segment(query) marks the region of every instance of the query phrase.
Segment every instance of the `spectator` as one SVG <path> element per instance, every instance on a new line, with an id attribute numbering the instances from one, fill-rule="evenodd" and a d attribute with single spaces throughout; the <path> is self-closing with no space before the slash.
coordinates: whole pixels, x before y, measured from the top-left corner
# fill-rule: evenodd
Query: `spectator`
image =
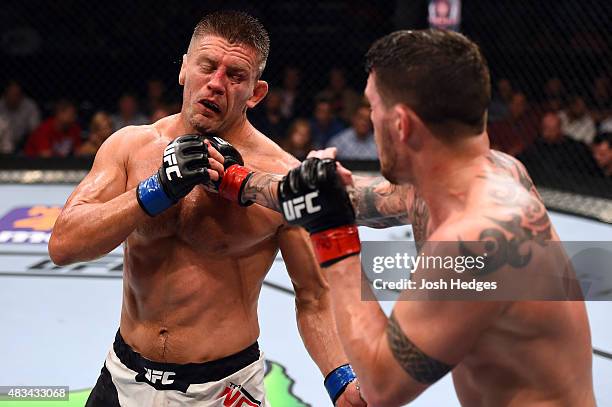
<path id="1" fill-rule="evenodd" d="M 337 134 L 345 128 L 344 124 L 334 115 L 330 101 L 326 99 L 316 99 L 313 117 L 310 122 L 312 138 L 315 148 L 321 148 L 325 146 L 331 138 Z"/>
<path id="2" fill-rule="evenodd" d="M 284 150 L 291 154 L 298 159 L 301 160 L 305 159 L 308 153 L 313 150 L 310 125 L 307 119 L 295 119 L 292 123 L 289 129 L 287 136 L 282 145 Z"/>
<path id="3" fill-rule="evenodd" d="M 600 77 L 595 79 L 590 100 L 590 106 L 591 114 L 596 124 L 599 124 L 608 117 L 612 115 L 612 97 L 610 91 L 610 80 L 606 77 Z"/>
<path id="4" fill-rule="evenodd" d="M 595 137 L 592 147 L 592 151 L 593 157 L 595 161 L 605 177 L 612 178 L 612 132 L 601 133 Z"/>
<path id="5" fill-rule="evenodd" d="M 157 79 L 150 79 L 147 83 L 147 97 L 146 110 L 148 114 L 152 116 L 156 110 L 161 108 L 165 108 L 165 93 L 166 89 L 164 84 L 161 80 Z"/>
<path id="6" fill-rule="evenodd" d="M 30 98 L 25 95 L 19 83 L 12 81 L 6 87 L 0 103 L 0 117 L 3 117 L 9 123 L 9 131 L 12 137 L 11 144 L 11 148 L 13 152 L 17 152 L 21 151 L 29 135 L 37 128 L 40 123 L 40 112 L 35 102 Z"/>
<path id="7" fill-rule="evenodd" d="M 544 86 L 545 98 L 564 98 L 565 94 L 565 87 L 562 81 L 557 77 L 553 77 L 548 79 Z"/>
<path id="8" fill-rule="evenodd" d="M 329 73 L 329 85 L 317 95 L 317 98 L 323 98 L 330 101 L 334 114 L 343 120 L 347 123 L 350 123 L 354 112 L 355 112 L 361 103 L 362 99 L 357 92 L 347 86 L 344 69 L 339 68 L 332 68 Z"/>
<path id="9" fill-rule="evenodd" d="M 489 127 L 489 134 L 492 148 L 514 155 L 518 154 L 534 142 L 537 136 L 538 129 L 537 116 L 535 112 L 529 108 L 525 94 L 518 92 L 513 94 L 509 107 L 509 115 L 507 119 L 493 123 Z"/>
<path id="10" fill-rule="evenodd" d="M 586 183 L 587 176 L 596 176 L 600 173 L 587 145 L 580 141 L 575 140 L 563 133 L 560 119 L 557 114 L 551 112 L 543 115 L 541 126 L 541 136 L 526 151 L 517 157 L 524 163 L 535 182 L 543 184 L 547 186 L 560 187 L 564 184 L 573 184 L 579 186 Z"/>
<path id="11" fill-rule="evenodd" d="M 151 123 L 154 123 L 163 118 L 171 115 L 172 113 L 168 107 L 163 105 L 161 105 L 153 112 L 150 119 Z"/>
<path id="12" fill-rule="evenodd" d="M 568 109 L 559 113 L 559 116 L 561 120 L 562 131 L 573 139 L 589 144 L 592 142 L 596 134 L 596 129 L 595 124 L 588 112 L 586 104 L 583 98 L 579 96 L 574 96 L 571 99 Z"/>
<path id="13" fill-rule="evenodd" d="M 366 106 L 362 106 L 354 113 L 351 127 L 339 133 L 330 140 L 327 147 L 337 147 L 337 158 L 342 159 L 367 160 L 377 160 L 377 151 L 375 142 L 372 131 L 372 124 L 370 120 L 370 109 Z"/>
<path id="14" fill-rule="evenodd" d="M 25 150 L 26 155 L 33 157 L 66 157 L 74 153 L 81 146 L 81 129 L 77 122 L 77 111 L 74 104 L 65 100 L 61 100 L 55 104 L 54 115 L 43 122 L 32 134 L 29 138 L 26 145 Z"/>
<path id="15" fill-rule="evenodd" d="M 11 132 L 11 129 L 8 122 L 4 117 L 0 116 L 0 154 L 9 154 L 13 153 L 14 149 L 13 142 L 14 144 L 14 139 Z"/>
<path id="16" fill-rule="evenodd" d="M 266 97 L 263 106 L 263 111 L 261 108 L 254 112 L 251 120 L 253 125 L 266 136 L 278 143 L 283 139 L 286 134 L 288 125 L 287 121 L 283 116 L 281 112 L 282 98 L 280 89 L 271 89 Z"/>
<path id="17" fill-rule="evenodd" d="M 508 79 L 502 78 L 497 83 L 497 88 L 490 105 L 488 112 L 488 118 L 489 122 L 496 122 L 507 118 L 509 114 L 509 106 L 514 92 L 511 83 Z"/>
<path id="18" fill-rule="evenodd" d="M 612 116 L 610 116 L 608 117 L 602 121 L 599 127 L 599 132 L 602 133 L 612 133 Z"/>
<path id="19" fill-rule="evenodd" d="M 89 135 L 87 140 L 77 151 L 77 155 L 82 156 L 95 156 L 95 155 L 102 144 L 113 132 L 113 124 L 111 118 L 107 113 L 100 111 L 95 114 L 90 122 Z"/>
<path id="20" fill-rule="evenodd" d="M 285 68 L 283 78 L 283 84 L 281 90 L 281 113 L 285 119 L 290 120 L 296 117 L 305 117 L 307 114 L 307 99 L 301 86 L 301 74 L 298 68 L 292 66 Z"/>
<path id="21" fill-rule="evenodd" d="M 548 111 L 552 111 L 556 112 L 560 110 L 564 107 L 566 99 L 566 94 L 565 87 L 560 79 L 555 77 L 549 79 L 546 83 L 544 87 L 544 109 Z"/>
<path id="22" fill-rule="evenodd" d="M 138 102 L 135 96 L 129 93 L 125 93 L 120 98 L 118 104 L 119 112 L 111 116 L 113 123 L 114 130 L 116 131 L 124 127 L 131 125 L 140 125 L 147 124 L 148 120 L 139 110 Z"/>

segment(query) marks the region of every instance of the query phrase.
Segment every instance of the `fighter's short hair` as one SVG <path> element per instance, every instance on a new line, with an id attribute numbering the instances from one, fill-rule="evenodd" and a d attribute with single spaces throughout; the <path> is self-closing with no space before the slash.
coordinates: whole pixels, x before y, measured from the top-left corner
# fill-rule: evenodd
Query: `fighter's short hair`
<path id="1" fill-rule="evenodd" d="M 197 39 L 205 35 L 214 35 L 225 39 L 231 43 L 236 43 L 243 44 L 252 48 L 257 52 L 258 58 L 258 76 L 261 76 L 266 64 L 269 53 L 270 41 L 268 33 L 261 22 L 254 17 L 244 12 L 238 11 L 229 11 L 225 10 L 211 13 L 204 16 L 195 27 L 190 43 L 190 48 L 196 38 Z"/>

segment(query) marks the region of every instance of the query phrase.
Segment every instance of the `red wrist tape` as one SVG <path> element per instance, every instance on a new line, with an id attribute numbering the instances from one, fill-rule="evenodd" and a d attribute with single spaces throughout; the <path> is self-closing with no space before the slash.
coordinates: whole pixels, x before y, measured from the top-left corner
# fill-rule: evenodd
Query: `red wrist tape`
<path id="1" fill-rule="evenodd" d="M 243 206 L 247 206 L 253 203 L 249 201 L 244 203 L 240 201 L 243 189 L 246 182 L 253 172 L 249 169 L 238 164 L 234 164 L 225 171 L 219 188 L 219 192 L 222 197 Z"/>
<path id="2" fill-rule="evenodd" d="M 316 256 L 321 266 L 326 267 L 348 256 L 360 253 L 361 248 L 357 225 L 347 225 L 311 234 L 311 240 L 313 243 Z"/>

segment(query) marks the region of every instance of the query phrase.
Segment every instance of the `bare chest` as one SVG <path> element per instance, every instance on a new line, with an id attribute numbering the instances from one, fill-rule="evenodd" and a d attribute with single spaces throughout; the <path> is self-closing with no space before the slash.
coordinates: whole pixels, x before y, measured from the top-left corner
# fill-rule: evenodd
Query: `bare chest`
<path id="1" fill-rule="evenodd" d="M 206 191 L 202 185 L 198 185 L 185 197 L 172 207 L 155 217 L 147 220 L 135 230 L 134 235 L 140 241 L 150 241 L 167 238 L 192 246 L 199 251 L 222 253 L 226 254 L 245 250 L 273 237 L 282 221 L 281 216 L 269 210 L 255 205 L 245 208 L 226 200 L 211 192 Z M 127 189 L 136 188 L 138 183 L 155 173 L 161 164 L 162 147 L 154 146 L 134 154 L 130 159 L 127 170 L 128 174 Z"/>

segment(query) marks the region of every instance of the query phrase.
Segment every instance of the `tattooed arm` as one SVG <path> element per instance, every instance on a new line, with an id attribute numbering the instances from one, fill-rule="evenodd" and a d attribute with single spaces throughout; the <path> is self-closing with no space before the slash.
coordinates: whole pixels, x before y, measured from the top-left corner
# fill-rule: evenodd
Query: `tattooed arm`
<path id="1" fill-rule="evenodd" d="M 356 255 L 332 265 L 326 269 L 330 284 L 333 307 L 340 338 L 347 356 L 359 379 L 362 395 L 370 405 L 402 405 L 414 399 L 429 386 L 451 371 L 473 348 L 483 333 L 502 310 L 502 305 L 493 301 L 482 302 L 474 301 L 397 301 L 391 317 L 387 318 L 377 301 L 364 301 L 372 292 L 362 287 L 360 260 Z M 452 233 L 437 233 L 431 238 L 439 241 L 451 241 L 457 238 L 456 233 L 463 234 L 461 228 L 453 227 Z M 444 254 L 436 247 L 425 244 L 421 252 L 429 256 L 448 255 L 448 246 L 443 246 Z M 426 272 L 434 282 L 437 271 L 429 269 Z M 459 254 L 459 242 L 453 248 L 453 254 Z M 410 293 L 403 292 L 404 299 L 409 299 Z"/>
<path id="2" fill-rule="evenodd" d="M 256 171 L 248 180 L 244 187 L 241 200 L 244 202 L 252 201 L 260 205 L 278 212 L 280 212 L 280 208 L 277 193 L 278 184 L 284 175 L 272 174 Z"/>
<path id="3" fill-rule="evenodd" d="M 368 226 L 374 228 L 384 228 L 402 225 L 409 224 L 408 205 L 414 200 L 414 188 L 409 185 L 393 185 L 382 177 L 353 176 L 354 186 L 348 188 L 350 198 L 356 213 L 357 223 L 362 226 Z"/>
<path id="4" fill-rule="evenodd" d="M 375 177 L 353 176 L 354 186 L 347 188 L 355 211 L 358 225 L 380 228 L 409 224 L 408 206 L 414 198 L 414 189 L 410 186 L 403 186 L 393 185 L 381 177 Z M 253 176 L 247 181 L 242 194 L 242 201 L 250 200 L 260 205 L 276 211 L 280 211 L 277 196 L 277 187 L 282 175 L 255 172 Z"/>

